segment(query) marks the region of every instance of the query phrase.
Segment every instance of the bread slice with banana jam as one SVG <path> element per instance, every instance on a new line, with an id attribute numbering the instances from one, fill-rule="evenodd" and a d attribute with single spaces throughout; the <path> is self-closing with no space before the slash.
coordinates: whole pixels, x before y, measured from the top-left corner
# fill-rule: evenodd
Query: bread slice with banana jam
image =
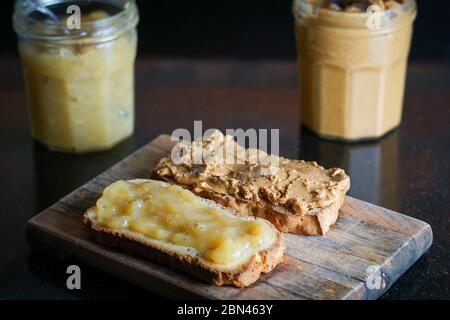
<path id="1" fill-rule="evenodd" d="M 233 285 L 239 287 L 245 287 L 256 281 L 262 273 L 270 272 L 282 259 L 284 248 L 283 234 L 276 229 L 271 223 L 263 219 L 238 215 L 230 209 L 211 201 L 197 196 L 184 188 L 161 181 L 138 179 L 129 181 L 119 180 L 106 187 L 98 201 L 84 215 L 84 223 L 91 227 L 98 241 L 107 246 L 119 247 L 127 252 L 147 258 L 215 285 Z"/>

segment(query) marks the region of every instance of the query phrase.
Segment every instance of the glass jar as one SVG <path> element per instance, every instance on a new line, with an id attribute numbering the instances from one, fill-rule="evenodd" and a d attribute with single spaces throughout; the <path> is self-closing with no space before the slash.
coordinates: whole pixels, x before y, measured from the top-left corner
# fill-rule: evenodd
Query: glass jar
<path id="1" fill-rule="evenodd" d="M 76 153 L 83 153 L 109 149 L 132 134 L 134 129 L 134 65 L 136 56 L 138 11 L 134 0 L 88 1 L 43 0 L 39 1 L 17 0 L 12 23 L 18 36 L 19 48 L 23 69 L 33 138 L 53 150 Z M 80 14 L 74 9 L 73 5 L 77 6 Z M 76 25 L 77 17 L 80 23 Z"/>
<path id="2" fill-rule="evenodd" d="M 357 13 L 331 10 L 321 7 L 322 0 L 294 0 L 293 8 L 298 56 L 300 87 L 301 120 L 304 125 L 322 137 L 348 141 L 355 141 L 379 138 L 399 125 L 401 120 L 407 63 L 413 28 L 413 22 L 416 16 L 416 4 L 414 0 L 408 0 L 402 5 L 398 4 L 397 8 L 375 12 L 363 12 Z"/>

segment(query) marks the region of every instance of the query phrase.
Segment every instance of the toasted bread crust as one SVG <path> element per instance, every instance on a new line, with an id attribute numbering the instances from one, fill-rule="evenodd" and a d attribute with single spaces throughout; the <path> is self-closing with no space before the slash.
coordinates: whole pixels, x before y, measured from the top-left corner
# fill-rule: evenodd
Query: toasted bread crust
<path id="1" fill-rule="evenodd" d="M 240 199 L 230 196 L 203 191 L 196 194 L 202 197 L 213 201 L 225 207 L 230 208 L 237 213 L 248 216 L 257 216 L 269 220 L 279 231 L 298 234 L 313 235 L 325 235 L 333 224 L 337 221 L 339 210 L 344 201 L 346 192 L 350 189 L 350 183 L 348 179 L 348 183 L 341 189 L 337 200 L 330 205 L 324 208 L 312 210 L 303 215 L 299 215 L 290 212 L 283 208 L 275 206 L 265 201 L 261 201 L 257 202 Z M 152 174 L 152 179 L 156 179 L 178 185 L 189 189 L 188 186 L 180 184 L 169 178 L 159 176 L 154 170 Z"/>
<path id="2" fill-rule="evenodd" d="M 97 241 L 106 246 L 120 248 L 129 253 L 137 255 L 159 263 L 179 271 L 184 272 L 204 281 L 218 286 L 225 285 L 233 285 L 239 287 L 244 287 L 249 285 L 258 280 L 260 274 L 270 272 L 282 259 L 284 251 L 284 236 L 273 227 L 276 232 L 277 236 L 276 240 L 271 247 L 255 254 L 247 261 L 231 270 L 225 270 L 212 264 L 205 260 L 195 256 L 174 251 L 168 248 L 151 241 L 145 241 L 145 238 L 137 236 L 131 232 L 124 230 L 115 230 L 99 225 L 89 217 L 92 207 L 83 215 L 83 222 L 91 228 Z M 230 211 L 228 208 L 223 209 Z"/>

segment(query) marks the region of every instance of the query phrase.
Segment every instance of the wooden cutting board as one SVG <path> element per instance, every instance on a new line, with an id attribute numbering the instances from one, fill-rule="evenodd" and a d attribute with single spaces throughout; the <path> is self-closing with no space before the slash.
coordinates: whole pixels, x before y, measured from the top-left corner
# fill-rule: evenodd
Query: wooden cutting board
<path id="1" fill-rule="evenodd" d="M 172 145 L 168 135 L 161 135 L 156 139 L 59 201 L 30 220 L 27 224 L 27 234 L 30 244 L 36 249 L 61 258 L 72 257 L 147 289 L 169 297 L 207 298 L 212 299 L 376 299 L 382 294 L 429 248 L 432 242 L 432 231 L 428 223 L 347 196 L 338 221 L 326 237 L 310 236 L 286 235 L 286 251 L 284 262 L 272 272 L 264 275 L 253 285 L 244 289 L 210 286 L 188 276 L 159 265 L 114 249 L 102 247 L 91 238 L 89 230 L 82 222 L 82 213 L 94 203 L 105 186 L 118 179 L 148 178 L 153 167 L 161 157 L 169 153 Z"/>

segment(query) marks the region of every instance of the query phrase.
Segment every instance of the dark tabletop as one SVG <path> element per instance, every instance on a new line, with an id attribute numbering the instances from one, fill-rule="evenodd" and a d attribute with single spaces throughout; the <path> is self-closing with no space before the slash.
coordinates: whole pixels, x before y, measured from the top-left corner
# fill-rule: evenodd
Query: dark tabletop
<path id="1" fill-rule="evenodd" d="M 449 197 L 450 163 L 450 66 L 423 63 L 411 65 L 409 69 L 403 121 L 399 128 L 376 142 L 349 144 L 325 141 L 300 128 L 296 70 L 295 62 L 223 62 L 138 59 L 136 74 L 136 134 L 109 152 L 81 156 L 53 153 L 32 141 L 30 137 L 20 65 L 16 59 L 4 57 L 0 60 L 0 191 L 2 207 L 0 218 L 0 298 L 103 299 L 124 299 L 132 297 L 155 297 L 152 294 L 78 262 L 82 272 L 82 289 L 70 291 L 66 287 L 66 268 L 75 261 L 58 261 L 30 250 L 24 236 L 24 225 L 28 219 L 162 133 L 170 133 L 177 128 L 193 129 L 193 120 L 203 120 L 203 129 L 212 128 L 280 128 L 280 153 L 286 157 L 314 160 L 325 166 L 341 166 L 348 172 L 352 180 L 350 195 L 428 222 L 432 227 L 434 234 L 433 246 L 384 294 L 383 299 L 405 299 L 450 298 L 450 201 Z"/>

